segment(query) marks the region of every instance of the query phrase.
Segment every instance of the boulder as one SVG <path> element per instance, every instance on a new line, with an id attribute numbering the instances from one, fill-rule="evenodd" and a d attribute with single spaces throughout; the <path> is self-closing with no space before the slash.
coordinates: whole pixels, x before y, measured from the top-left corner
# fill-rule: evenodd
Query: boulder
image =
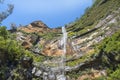
<path id="1" fill-rule="evenodd" d="M 40 71 L 39 69 L 35 74 L 36 77 L 39 77 L 42 73 L 41 69 Z"/>

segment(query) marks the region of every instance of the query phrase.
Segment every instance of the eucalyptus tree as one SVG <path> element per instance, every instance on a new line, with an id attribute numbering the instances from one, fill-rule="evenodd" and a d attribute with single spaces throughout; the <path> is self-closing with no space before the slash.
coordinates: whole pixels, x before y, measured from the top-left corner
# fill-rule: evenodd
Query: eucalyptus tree
<path id="1" fill-rule="evenodd" d="M 8 6 L 6 10 L 2 11 L 0 9 L 0 23 L 5 19 L 11 14 L 12 14 L 14 7 L 14 5 L 12 4 L 7 4 L 7 6 Z M 0 6 L 1 8 L 3 3 L 4 5 L 4 1 L 6 0 L 0 0 Z"/>

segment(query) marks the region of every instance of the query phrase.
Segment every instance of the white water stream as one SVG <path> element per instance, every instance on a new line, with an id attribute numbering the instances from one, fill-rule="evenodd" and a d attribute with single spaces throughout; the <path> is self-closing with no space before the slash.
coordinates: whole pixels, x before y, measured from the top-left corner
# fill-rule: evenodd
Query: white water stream
<path id="1" fill-rule="evenodd" d="M 56 58 L 58 59 L 53 59 L 51 62 L 51 63 L 57 65 L 55 67 L 51 67 L 49 71 L 48 72 L 43 74 L 43 80 L 66 80 L 65 71 L 66 62 L 65 64 L 66 58 L 66 52 L 67 38 L 67 33 L 65 27 L 62 27 L 62 31 L 63 35 L 60 41 L 60 46 L 63 52 L 61 56 L 62 57 Z"/>

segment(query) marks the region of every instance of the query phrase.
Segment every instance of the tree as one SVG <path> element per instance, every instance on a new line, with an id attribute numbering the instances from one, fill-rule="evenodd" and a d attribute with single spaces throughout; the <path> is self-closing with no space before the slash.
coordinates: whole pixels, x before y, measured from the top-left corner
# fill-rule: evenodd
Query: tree
<path id="1" fill-rule="evenodd" d="M 0 23 L 5 19 L 13 12 L 14 6 L 13 4 L 7 4 L 8 6 L 7 10 L 6 10 L 2 12 L 0 10 Z M 4 0 L 0 0 L 0 4 L 2 4 L 3 4 Z M 2 5 L 0 5 L 0 6 L 1 6 Z"/>
<path id="2" fill-rule="evenodd" d="M 0 36 L 1 36 L 6 40 L 8 37 L 8 31 L 7 31 L 5 26 L 1 26 L 3 27 L 0 27 Z"/>
<path id="3" fill-rule="evenodd" d="M 15 23 L 11 23 L 11 31 L 13 32 L 17 31 L 17 25 Z"/>

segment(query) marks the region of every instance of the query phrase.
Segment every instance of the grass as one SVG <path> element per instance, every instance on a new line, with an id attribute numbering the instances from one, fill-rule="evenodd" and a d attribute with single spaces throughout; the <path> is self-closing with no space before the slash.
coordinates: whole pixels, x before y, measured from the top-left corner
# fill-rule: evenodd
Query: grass
<path id="1" fill-rule="evenodd" d="M 87 10 L 85 14 L 80 18 L 76 21 L 72 23 L 72 27 L 69 28 L 68 26 L 67 31 L 71 31 L 77 33 L 75 34 L 79 35 L 87 31 L 87 29 L 91 28 L 90 29 L 93 27 L 94 28 L 97 23 L 101 20 L 105 18 L 106 16 L 110 14 L 114 11 L 118 9 L 120 6 L 120 0 L 108 0 L 104 3 L 101 3 L 101 0 L 96 0 L 93 6 Z"/>
<path id="2" fill-rule="evenodd" d="M 66 63 L 67 66 L 71 66 L 72 67 L 77 65 L 81 63 L 86 61 L 86 60 L 90 59 L 91 55 L 93 55 L 95 53 L 94 49 L 89 51 L 86 53 L 86 54 L 78 59 L 74 60 L 75 61 L 70 61 Z"/>

